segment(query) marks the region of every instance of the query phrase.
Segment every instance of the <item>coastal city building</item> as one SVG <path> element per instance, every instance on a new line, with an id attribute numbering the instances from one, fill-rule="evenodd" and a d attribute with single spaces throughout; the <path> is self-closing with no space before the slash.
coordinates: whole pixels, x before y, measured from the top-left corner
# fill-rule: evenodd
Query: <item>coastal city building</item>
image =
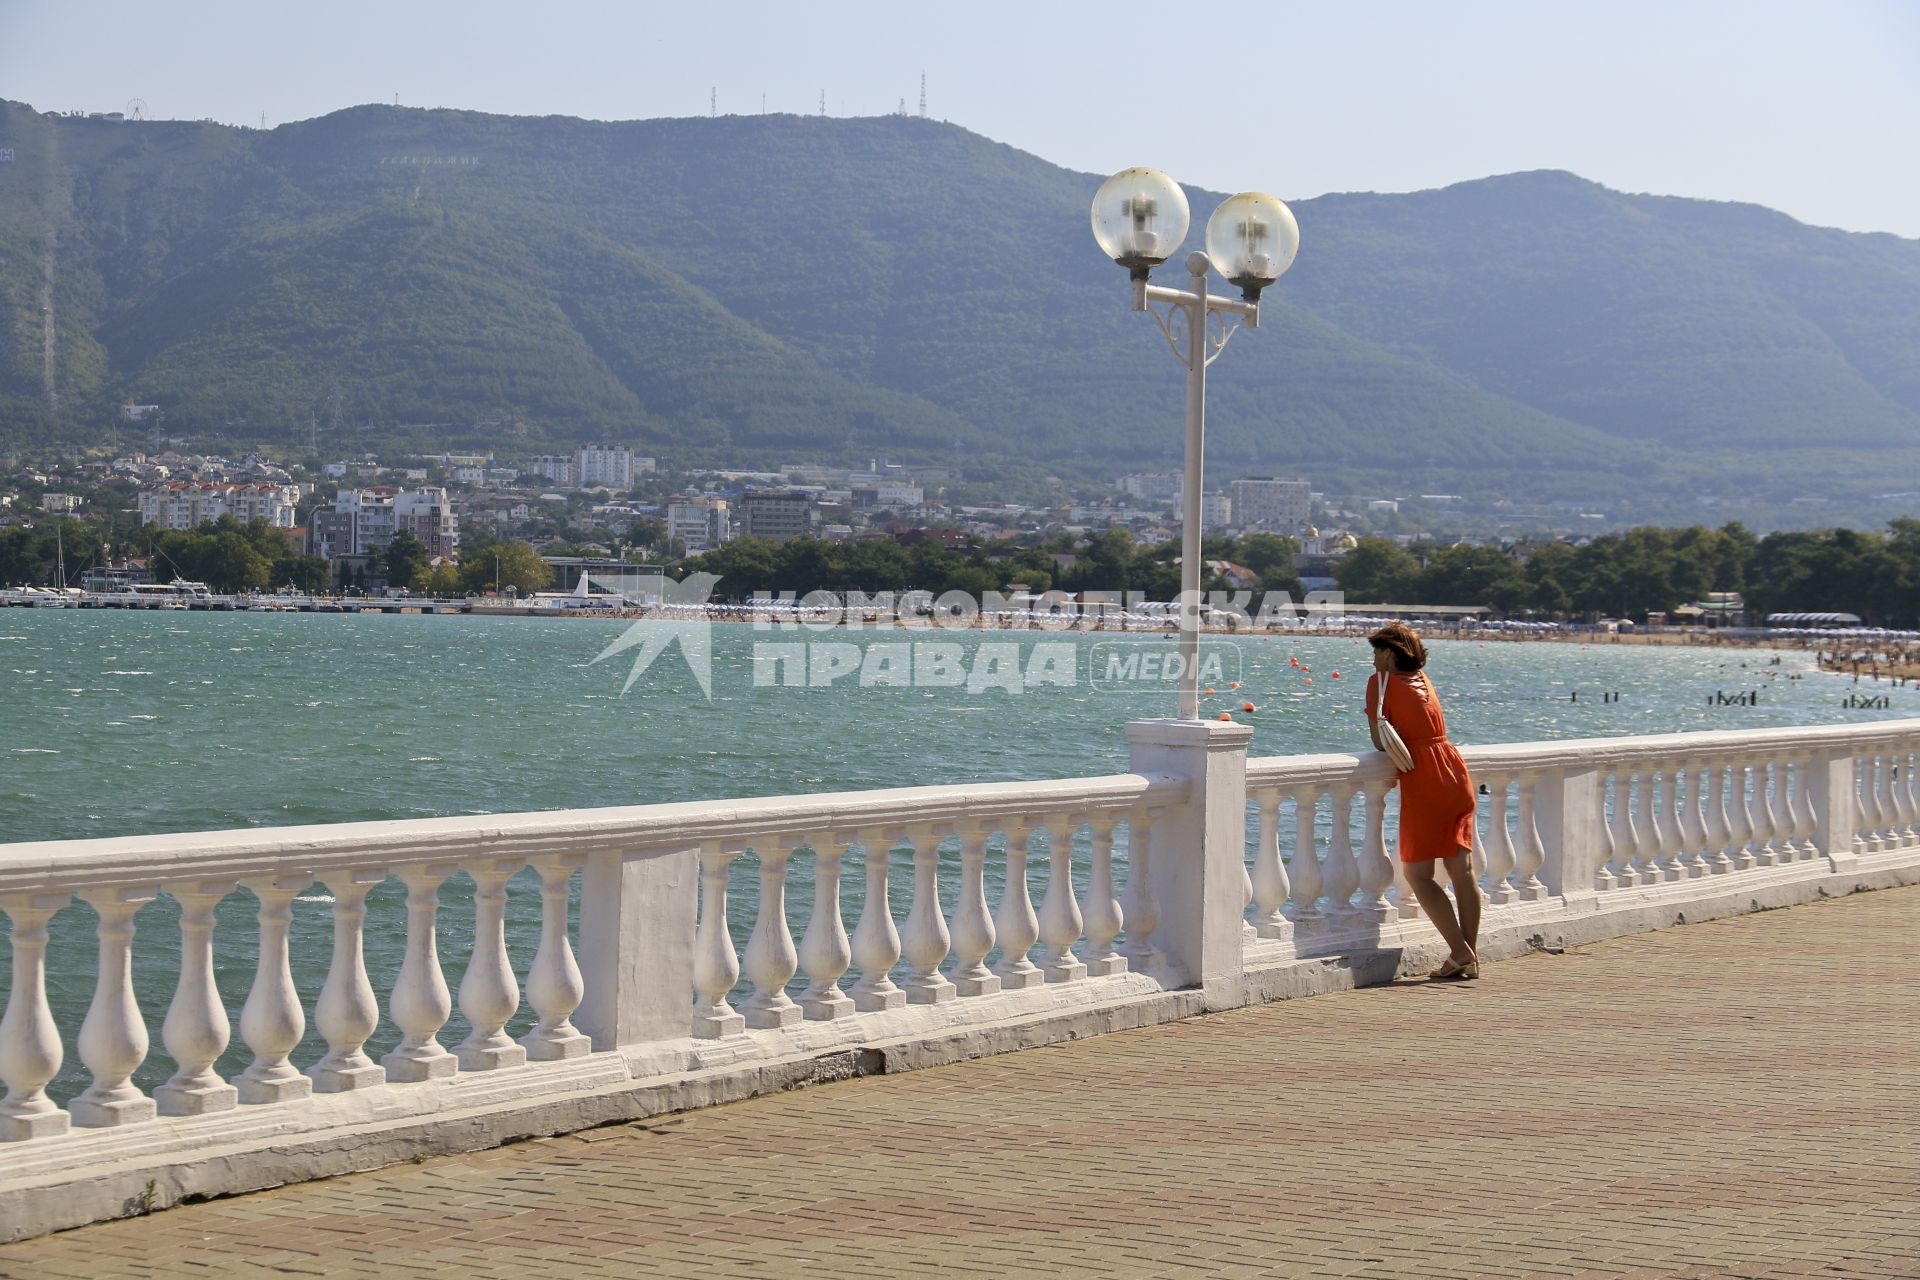
<path id="1" fill-rule="evenodd" d="M 733 535 L 729 503 L 723 498 L 705 496 L 682 496 L 666 506 L 667 536 L 670 542 L 678 543 L 688 555 L 702 553 L 730 540 Z"/>
<path id="2" fill-rule="evenodd" d="M 1201 495 L 1201 522 L 1203 530 L 1209 531 L 1222 530 L 1233 523 L 1233 501 L 1229 496 L 1217 493 Z"/>
<path id="3" fill-rule="evenodd" d="M 559 484 L 572 484 L 574 477 L 574 455 L 534 455 L 522 470 L 522 474 L 530 475 Z"/>
<path id="4" fill-rule="evenodd" d="M 741 535 L 777 542 L 781 542 L 811 533 L 815 521 L 814 498 L 809 492 L 789 491 L 749 491 L 740 495 L 737 502 Z"/>
<path id="5" fill-rule="evenodd" d="M 573 482 L 581 487 L 606 487 L 616 489 L 631 489 L 636 475 L 652 473 L 656 468 L 655 458 L 636 456 L 627 445 L 589 444 L 578 449 L 573 456 Z"/>
<path id="6" fill-rule="evenodd" d="M 401 530 L 410 533 L 422 544 L 430 557 L 453 557 L 458 547 L 457 521 L 444 489 L 435 487 L 412 490 L 381 487 L 361 490 L 341 490 L 331 508 L 314 511 L 311 527 L 314 554 L 330 558 L 366 555 L 385 547 Z"/>
<path id="7" fill-rule="evenodd" d="M 229 515 L 243 524 L 258 520 L 278 528 L 292 529 L 296 524 L 300 490 L 296 485 L 210 482 L 171 482 L 146 488 L 137 495 L 141 522 L 172 530 L 187 530 Z"/>
<path id="8" fill-rule="evenodd" d="M 1257 477 L 1235 480 L 1230 484 L 1230 495 L 1235 521 L 1243 530 L 1294 534 L 1309 522 L 1311 514 L 1311 489 L 1307 479 Z"/>
<path id="9" fill-rule="evenodd" d="M 1115 485 L 1121 492 L 1144 501 L 1157 503 L 1171 501 L 1177 498 L 1181 492 L 1184 472 L 1180 471 L 1163 473 L 1137 473 L 1119 477 Z"/>

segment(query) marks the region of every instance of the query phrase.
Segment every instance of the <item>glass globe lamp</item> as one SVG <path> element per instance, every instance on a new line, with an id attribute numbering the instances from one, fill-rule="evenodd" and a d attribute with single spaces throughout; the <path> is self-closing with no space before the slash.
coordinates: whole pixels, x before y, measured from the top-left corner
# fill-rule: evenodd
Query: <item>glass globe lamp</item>
<path id="1" fill-rule="evenodd" d="M 1161 171 L 1135 166 L 1115 174 L 1102 184 L 1095 196 L 1091 211 L 1092 230 L 1100 248 L 1138 280 L 1144 280 L 1152 268 L 1169 259 L 1184 241 L 1191 221 L 1188 200 L 1179 185 Z"/>
<path id="2" fill-rule="evenodd" d="M 1246 300 L 1257 303 L 1260 291 L 1270 285 L 1293 264 L 1301 240 L 1297 223 L 1288 206 L 1270 194 L 1250 192 L 1237 194 L 1222 202 L 1207 222 L 1206 250 L 1216 269 L 1231 283 L 1240 287 Z"/>

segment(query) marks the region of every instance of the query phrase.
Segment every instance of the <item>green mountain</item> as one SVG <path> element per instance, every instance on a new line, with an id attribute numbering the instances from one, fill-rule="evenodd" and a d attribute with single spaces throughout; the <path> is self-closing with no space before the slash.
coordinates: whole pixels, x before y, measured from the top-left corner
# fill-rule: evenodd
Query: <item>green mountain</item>
<path id="1" fill-rule="evenodd" d="M 101 436 L 124 400 L 163 405 L 169 430 L 301 442 L 317 418 L 331 447 L 454 444 L 519 450 L 609 435 L 685 458 L 893 456 L 953 460 L 982 475 L 1025 468 L 1091 476 L 1178 462 L 1182 385 L 1150 319 L 1127 312 L 1124 276 L 1093 248 L 1085 212 L 1097 179 L 927 119 L 766 116 L 611 123 L 365 106 L 265 132 L 209 124 L 49 118 L 20 103 L 0 104 L 0 303 L 0 445 Z M 1209 458 L 1214 474 L 1287 470 L 1364 485 L 1597 501 L 1621 494 L 1858 496 L 1905 486 L 1920 472 L 1920 242 L 1810 228 L 1758 207 L 1620 194 L 1564 173 L 1540 171 L 1408 195 L 1334 195 L 1295 204 L 1305 240 L 1296 268 L 1270 293 L 1260 331 L 1239 334 L 1210 379 Z M 1193 192 L 1196 228 L 1221 197 Z"/>

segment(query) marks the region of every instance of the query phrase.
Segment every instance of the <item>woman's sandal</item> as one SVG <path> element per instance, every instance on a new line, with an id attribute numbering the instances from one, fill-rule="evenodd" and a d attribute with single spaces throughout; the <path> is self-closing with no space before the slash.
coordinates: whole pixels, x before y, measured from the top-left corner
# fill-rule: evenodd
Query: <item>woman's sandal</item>
<path id="1" fill-rule="evenodd" d="M 1479 965 L 1477 959 L 1463 964 L 1455 961 L 1450 957 L 1440 966 L 1427 975 L 1429 981 L 1475 980 L 1479 978 Z"/>

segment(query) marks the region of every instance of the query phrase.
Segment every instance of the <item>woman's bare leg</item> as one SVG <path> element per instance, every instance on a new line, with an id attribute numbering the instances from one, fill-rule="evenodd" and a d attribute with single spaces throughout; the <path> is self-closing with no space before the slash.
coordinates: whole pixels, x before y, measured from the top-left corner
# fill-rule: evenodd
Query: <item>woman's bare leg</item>
<path id="1" fill-rule="evenodd" d="M 1465 965 L 1474 961 L 1475 955 L 1465 938 L 1451 901 L 1435 880 L 1434 861 L 1429 859 L 1404 863 L 1406 877 L 1422 907 L 1449 947 L 1450 957 L 1455 964 Z"/>
<path id="2" fill-rule="evenodd" d="M 1477 949 L 1482 903 L 1480 886 L 1473 872 L 1470 851 L 1464 849 L 1445 860 L 1446 869 L 1453 888 L 1461 932 L 1468 947 L 1477 955 Z"/>

